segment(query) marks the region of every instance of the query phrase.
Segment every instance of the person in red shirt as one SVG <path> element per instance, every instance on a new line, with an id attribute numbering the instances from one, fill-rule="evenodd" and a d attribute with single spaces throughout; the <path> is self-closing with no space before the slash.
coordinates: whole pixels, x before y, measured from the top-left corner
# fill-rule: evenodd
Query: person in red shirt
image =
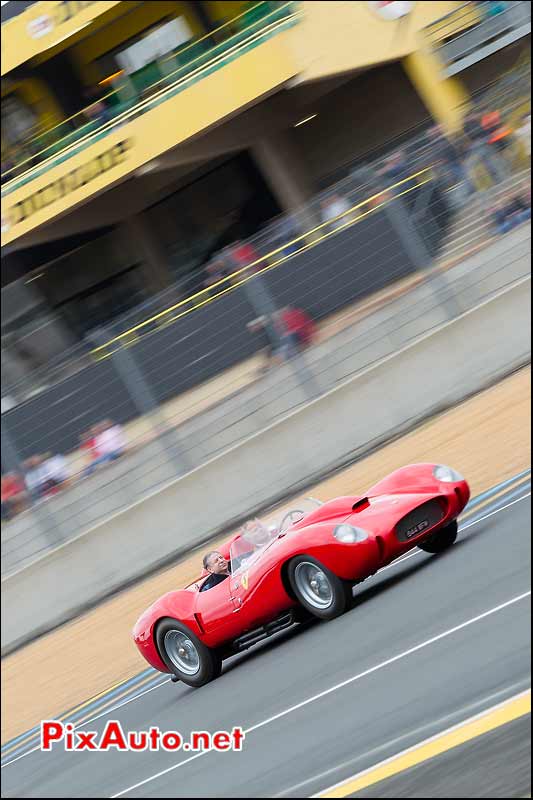
<path id="1" fill-rule="evenodd" d="M 262 267 L 264 263 L 260 261 L 260 255 L 253 245 L 248 242 L 237 241 L 233 246 L 231 250 L 231 258 L 237 271 L 253 264 L 253 266 L 250 272 L 252 274 L 259 271 Z"/>
<path id="2" fill-rule="evenodd" d="M 97 425 L 95 425 L 80 436 L 80 450 L 88 462 L 81 471 L 84 476 L 90 474 L 93 468 L 93 463 L 97 457 L 96 436 L 99 429 Z"/>
<path id="3" fill-rule="evenodd" d="M 7 473 L 1 477 L 1 514 L 2 520 L 8 520 L 25 508 L 27 499 L 27 493 L 24 483 L 21 478 L 14 473 Z"/>
<path id="4" fill-rule="evenodd" d="M 291 343 L 300 350 L 308 347 L 313 341 L 316 335 L 316 325 L 310 316 L 302 309 L 290 306 L 286 306 L 282 310 L 280 314 L 281 319 L 284 326 L 286 335 L 290 337 Z"/>
<path id="5" fill-rule="evenodd" d="M 310 346 L 316 337 L 316 325 L 311 316 L 298 307 L 286 306 L 272 316 L 272 322 L 278 331 L 280 342 L 279 346 L 274 348 L 270 341 L 265 349 L 266 362 L 260 369 L 261 375 L 273 366 L 278 365 Z M 248 323 L 247 327 L 250 332 L 255 332 L 266 329 L 267 317 L 264 315 Z"/>

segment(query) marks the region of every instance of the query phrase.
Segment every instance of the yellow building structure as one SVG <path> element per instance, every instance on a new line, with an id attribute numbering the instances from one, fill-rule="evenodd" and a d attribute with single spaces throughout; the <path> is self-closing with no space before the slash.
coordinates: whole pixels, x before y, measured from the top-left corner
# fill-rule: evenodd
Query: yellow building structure
<path id="1" fill-rule="evenodd" d="M 530 27 L 530 3 L 506 3 L 514 8 L 486 14 L 481 3 L 437 2 L 229 2 L 121 1 L 71 2 L 50 0 L 2 5 L 2 287 L 18 280 L 34 281 L 52 308 L 69 309 L 72 317 L 86 314 L 86 297 L 101 297 L 121 286 L 134 299 L 170 287 L 229 237 L 246 238 L 279 213 L 295 212 L 353 161 L 372 158 L 436 120 L 449 133 L 458 131 L 471 94 L 507 69 L 527 46 Z"/>

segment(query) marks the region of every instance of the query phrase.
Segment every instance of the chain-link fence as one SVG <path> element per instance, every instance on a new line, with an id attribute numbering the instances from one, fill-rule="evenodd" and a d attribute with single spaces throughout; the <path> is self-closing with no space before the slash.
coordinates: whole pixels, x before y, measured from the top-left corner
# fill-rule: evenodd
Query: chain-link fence
<path id="1" fill-rule="evenodd" d="M 463 141 L 457 143 L 455 158 L 428 120 L 387 143 L 379 157 L 372 153 L 337 168 L 335 174 L 323 178 L 327 187 L 294 213 L 280 215 L 246 242 L 258 258 L 277 265 L 317 241 L 336 226 L 356 223 L 393 194 L 403 192 L 424 245 L 415 255 L 419 267 L 426 268 L 436 259 L 459 253 L 475 239 L 480 241 L 491 226 L 487 212 L 494 197 L 493 185 L 514 174 L 527 163 L 527 148 L 518 129 L 510 139 L 511 144 L 504 156 L 494 157 L 490 148 L 471 148 Z M 54 354 L 35 357 L 35 341 L 44 344 L 63 323 L 57 314 L 37 314 L 35 308 L 28 324 L 18 321 L 11 332 L 6 330 L 4 308 L 10 306 L 8 287 L 2 290 L 2 380 L 4 396 L 3 407 L 23 401 L 91 364 L 94 356 L 92 339 L 76 343 L 63 336 L 63 344 Z M 174 317 L 173 308 L 181 313 L 228 289 L 230 281 L 219 280 L 239 269 L 233 264 L 229 247 L 163 291 L 116 318 L 110 328 L 112 335 L 122 334 L 156 317 L 159 325 Z M 523 55 L 510 71 L 472 96 L 472 106 L 480 115 L 484 110 L 497 108 L 506 124 L 518 125 L 518 115 L 530 106 L 530 58 Z M 478 226 L 479 208 L 472 213 L 472 201 L 485 203 L 485 215 Z M 462 214 L 466 219 L 462 226 L 452 225 L 453 217 Z"/>
<path id="2" fill-rule="evenodd" d="M 110 341 L 118 336 L 133 342 L 139 333 L 159 328 L 231 291 L 257 271 L 274 269 L 325 240 L 335 232 L 359 224 L 391 203 L 393 197 L 402 196 L 405 210 L 419 231 L 421 247 L 411 253 L 418 269 L 426 269 L 440 255 L 449 236 L 461 238 L 452 224 L 455 214 L 470 216 L 472 200 L 484 200 L 486 207 L 503 187 L 491 189 L 491 175 L 485 183 L 487 190 L 480 191 L 476 175 L 486 180 L 487 173 L 482 154 L 466 165 L 445 159 L 440 152 L 442 137 L 425 133 L 410 141 L 406 148 L 393 151 L 387 158 L 352 168 L 346 176 L 315 197 L 303 208 L 292 214 L 280 216 L 257 234 L 241 244 L 242 258 L 234 260 L 235 246 L 226 248 L 197 270 L 129 311 L 115 318 L 107 328 Z M 34 308 L 27 326 L 17 323 L 11 333 L 2 325 L 3 393 L 16 403 L 24 401 L 91 364 L 101 353 L 95 352 L 94 335 L 103 344 L 101 332 L 88 335 L 83 342 L 75 343 L 62 336 L 63 346 L 55 355 L 41 358 L 19 377 L 16 369 L 3 368 L 7 361 L 25 363 L 26 340 L 36 342 L 36 330 L 47 327 L 48 332 L 64 326 L 57 315 L 43 314 L 39 316 Z M 516 175 L 521 160 L 515 154 L 509 159 L 499 159 L 500 168 L 496 177 Z M 1 291 L 3 306 L 10 306 L 7 288 Z M 489 227 L 489 221 L 484 219 L 483 228 Z"/>
<path id="3" fill-rule="evenodd" d="M 70 343 L 59 356 L 45 357 L 19 378 L 4 362 L 11 353 L 14 361 L 24 352 L 26 338 L 58 326 L 58 320 L 29 301 L 27 319 L 9 321 L 10 295 L 2 293 L 2 538 L 3 574 L 21 567 L 54 546 L 77 535 L 239 443 L 436 326 L 446 322 L 529 273 L 530 235 L 520 226 L 530 214 L 530 170 L 525 168 L 524 144 L 514 132 L 505 151 L 448 140 L 434 127 L 426 124 L 374 157 L 343 166 L 323 191 L 291 215 L 282 215 L 252 238 L 221 251 L 193 276 L 196 286 L 191 291 L 191 275 L 89 335 L 84 342 Z M 503 82 L 490 86 L 476 100 L 480 109 L 497 107 L 505 120 L 524 105 L 524 86 L 531 83 L 528 63 Z"/>
<path id="4" fill-rule="evenodd" d="M 417 185 L 409 192 L 389 196 L 354 223 L 347 211 L 342 225 L 325 230 L 320 238 L 278 263 L 260 263 L 253 273 L 246 269 L 208 303 L 178 310 L 132 332 L 116 328 L 96 331 L 91 347 L 100 356 L 84 369 L 2 414 L 2 465 L 12 489 L 3 503 L 2 550 L 3 575 L 22 567 L 49 549 L 80 534 L 248 438 L 372 364 L 480 303 L 484 299 L 529 276 L 530 233 L 517 215 L 514 231 L 493 234 L 491 247 L 445 271 L 437 268 L 421 271 L 417 259 L 428 251 L 411 196 L 420 197 L 425 185 Z M 432 208 L 433 223 L 440 225 L 439 210 Z"/>
<path id="5" fill-rule="evenodd" d="M 500 48 L 530 33 L 531 15 L 531 2 L 511 1 L 502 2 L 467 2 L 429 25 L 425 30 L 428 41 L 436 51 L 443 66 L 443 77 L 449 77 L 456 74 L 480 59 L 496 51 Z"/>

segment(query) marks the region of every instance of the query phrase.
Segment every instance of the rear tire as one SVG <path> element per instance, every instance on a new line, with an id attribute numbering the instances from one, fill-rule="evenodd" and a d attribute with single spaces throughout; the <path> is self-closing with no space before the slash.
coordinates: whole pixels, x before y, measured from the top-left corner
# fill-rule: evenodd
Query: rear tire
<path id="1" fill-rule="evenodd" d="M 303 608 L 319 619 L 330 620 L 341 615 L 350 607 L 352 600 L 352 585 L 342 580 L 317 560 L 310 556 L 301 555 L 292 559 L 288 568 L 288 576 L 292 590 L 296 598 Z"/>
<path id="2" fill-rule="evenodd" d="M 435 554 L 440 553 L 449 548 L 456 540 L 458 533 L 458 524 L 456 519 L 445 527 L 432 534 L 425 540 L 417 545 L 422 550 L 426 552 Z"/>
<path id="3" fill-rule="evenodd" d="M 218 652 L 208 647 L 185 625 L 174 619 L 166 618 L 159 622 L 155 636 L 158 649 L 162 659 L 171 672 L 182 682 L 192 687 L 199 687 L 211 681 L 221 674 L 222 660 Z"/>

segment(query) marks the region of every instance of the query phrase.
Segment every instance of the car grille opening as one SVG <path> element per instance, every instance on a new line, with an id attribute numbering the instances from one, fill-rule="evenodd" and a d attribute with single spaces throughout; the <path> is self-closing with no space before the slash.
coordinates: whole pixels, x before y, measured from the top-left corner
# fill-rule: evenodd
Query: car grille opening
<path id="1" fill-rule="evenodd" d="M 444 518 L 446 511 L 446 504 L 438 499 L 432 499 L 419 506 L 401 519 L 396 526 L 396 532 L 397 538 L 401 541 L 407 541 L 418 536 L 436 525 Z"/>

